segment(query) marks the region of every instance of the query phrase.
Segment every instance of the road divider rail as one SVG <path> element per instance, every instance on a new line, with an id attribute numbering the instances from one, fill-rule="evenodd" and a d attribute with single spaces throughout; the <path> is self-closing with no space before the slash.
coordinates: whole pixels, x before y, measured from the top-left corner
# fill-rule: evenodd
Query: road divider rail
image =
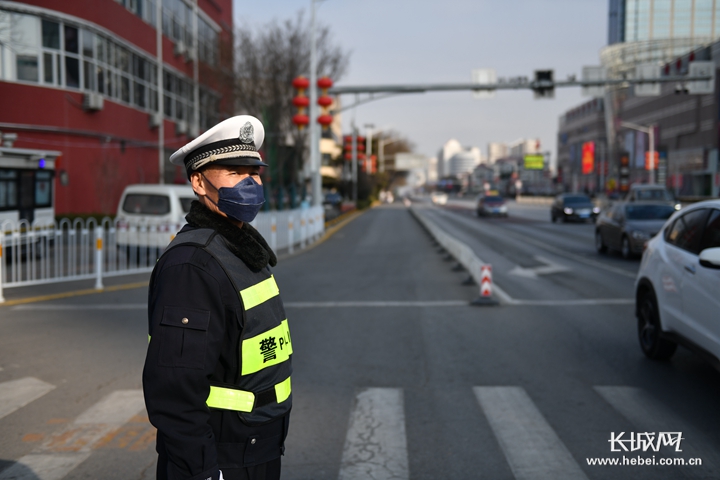
<path id="1" fill-rule="evenodd" d="M 451 236 L 444 231 L 423 215 L 418 207 L 412 206 L 409 209 L 412 214 L 439 244 L 467 270 L 469 274 L 476 284 L 480 286 L 480 297 L 472 303 L 480 305 L 485 304 L 489 305 L 496 304 L 498 300 L 503 304 L 510 304 L 514 303 L 513 299 L 500 288 L 496 285 L 491 287 L 490 293 L 497 297 L 497 301 L 492 295 L 483 294 L 483 281 L 485 281 L 485 293 L 487 293 L 488 282 L 492 278 L 488 274 L 488 270 L 482 268 L 490 265 L 480 259 L 469 246 Z"/>
<path id="2" fill-rule="evenodd" d="M 0 222 L 0 303 L 4 303 L 3 289 L 9 288 L 80 280 L 95 280 L 95 290 L 103 290 L 103 278 L 149 272 L 154 268 L 156 261 L 181 228 L 183 224 L 132 224 L 123 220 L 106 217 L 99 221 L 93 218 L 71 220 L 66 218 L 50 224 L 31 224 L 23 219 L 19 222 L 6 221 Z M 261 212 L 251 224 L 268 240 L 273 250 L 288 250 L 291 254 L 295 246 L 302 248 L 319 240 L 324 234 L 324 210 L 322 206 L 281 211 Z"/>

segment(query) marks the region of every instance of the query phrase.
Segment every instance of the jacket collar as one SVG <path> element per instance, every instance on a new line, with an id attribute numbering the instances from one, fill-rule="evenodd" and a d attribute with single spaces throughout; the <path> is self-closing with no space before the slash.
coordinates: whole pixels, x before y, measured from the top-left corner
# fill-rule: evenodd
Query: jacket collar
<path id="1" fill-rule="evenodd" d="M 274 267 L 277 263 L 277 257 L 257 230 L 245 221 L 240 229 L 231 223 L 228 219 L 209 210 L 195 199 L 186 218 L 189 225 L 196 228 L 208 228 L 214 230 L 222 236 L 230 251 L 244 262 L 252 271 L 257 272 L 269 265 Z"/>

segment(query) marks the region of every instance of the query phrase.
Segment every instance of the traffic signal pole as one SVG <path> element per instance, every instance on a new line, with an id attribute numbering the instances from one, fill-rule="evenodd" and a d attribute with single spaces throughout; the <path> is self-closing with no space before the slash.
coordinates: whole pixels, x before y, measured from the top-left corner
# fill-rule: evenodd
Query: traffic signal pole
<path id="1" fill-rule="evenodd" d="M 570 87 L 619 86 L 677 82 L 706 81 L 715 79 L 711 74 L 706 76 L 670 76 L 654 78 L 628 79 L 582 80 L 571 79 L 565 80 L 530 80 L 526 77 L 511 78 L 506 81 L 486 84 L 474 83 L 438 84 L 380 85 L 334 86 L 328 92 L 334 95 L 351 94 L 404 93 L 423 93 L 431 91 L 457 91 L 461 90 L 480 91 L 509 90 L 550 90 L 556 88 Z"/>

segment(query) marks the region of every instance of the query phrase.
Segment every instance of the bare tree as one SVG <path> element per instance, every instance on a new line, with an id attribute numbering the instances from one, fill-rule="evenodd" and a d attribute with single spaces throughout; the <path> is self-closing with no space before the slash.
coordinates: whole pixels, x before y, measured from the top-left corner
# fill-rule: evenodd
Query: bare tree
<path id="1" fill-rule="evenodd" d="M 304 147 L 307 130 L 299 131 L 291 121 L 297 109 L 291 104 L 295 93 L 291 81 L 299 75 L 310 76 L 310 26 L 302 10 L 295 17 L 281 22 L 273 21 L 265 25 L 252 27 L 245 25 L 238 28 L 235 33 L 235 70 L 234 95 L 237 112 L 255 115 L 262 120 L 266 129 L 265 154 L 271 165 L 269 174 L 271 183 L 276 187 L 285 188 L 299 184 L 298 172 L 303 163 L 305 155 Z M 330 27 L 320 24 L 316 29 L 318 76 L 327 76 L 336 81 L 340 79 L 347 69 L 350 53 L 333 43 Z"/>

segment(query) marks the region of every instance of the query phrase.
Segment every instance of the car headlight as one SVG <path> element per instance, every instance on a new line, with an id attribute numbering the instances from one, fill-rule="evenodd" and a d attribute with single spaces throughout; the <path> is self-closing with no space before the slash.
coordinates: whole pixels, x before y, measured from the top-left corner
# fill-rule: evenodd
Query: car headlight
<path id="1" fill-rule="evenodd" d="M 570 215 L 573 213 L 573 209 L 571 208 L 564 208 L 564 210 L 563 210 L 565 214 Z"/>
<path id="2" fill-rule="evenodd" d="M 675 210 L 680 210 L 682 207 L 683 206 L 679 203 L 678 203 L 674 205 Z"/>
<path id="3" fill-rule="evenodd" d="M 507 206 L 504 205 L 499 208 L 500 212 L 504 212 L 503 213 L 507 212 Z"/>
<path id="4" fill-rule="evenodd" d="M 634 239 L 639 240 L 648 240 L 651 236 L 645 232 L 636 230 L 631 233 L 631 235 Z"/>
<path id="5" fill-rule="evenodd" d="M 593 207 L 592 211 L 594 212 L 592 213 L 599 214 L 600 212 L 600 208 L 598 207 Z"/>

